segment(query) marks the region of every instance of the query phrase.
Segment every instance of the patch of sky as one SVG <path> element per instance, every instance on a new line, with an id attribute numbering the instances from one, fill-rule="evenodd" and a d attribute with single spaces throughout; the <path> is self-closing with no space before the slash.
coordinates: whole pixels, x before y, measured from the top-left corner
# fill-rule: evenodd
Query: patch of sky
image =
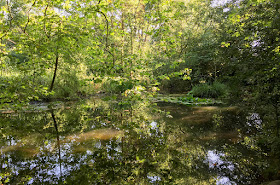
<path id="1" fill-rule="evenodd" d="M 226 8 L 223 8 L 223 12 L 227 12 L 231 10 L 229 7 L 226 7 L 225 6 L 230 3 L 235 4 L 233 5 L 239 6 L 240 2 L 244 0 L 234 0 L 236 1 L 232 0 L 212 0 L 211 4 L 210 6 L 214 8 L 219 7 L 224 7 Z"/>
<path id="2" fill-rule="evenodd" d="M 59 15 L 61 16 L 59 17 L 67 17 L 71 16 L 71 13 L 68 12 L 62 9 L 61 9 L 54 7 L 54 11 Z"/>
<path id="3" fill-rule="evenodd" d="M 157 127 L 158 127 L 156 122 L 152 122 L 150 123 L 151 129 L 157 129 Z"/>
<path id="4" fill-rule="evenodd" d="M 20 140 L 16 141 L 18 140 L 16 140 L 11 136 L 7 136 L 7 140 L 6 145 L 9 146 L 13 146 L 18 144 L 19 142 L 20 144 Z"/>
<path id="5" fill-rule="evenodd" d="M 162 179 L 158 176 L 152 176 L 148 175 L 147 178 L 151 181 L 149 182 L 154 183 L 159 181 Z"/>
<path id="6" fill-rule="evenodd" d="M 260 39 L 252 41 L 251 46 L 253 47 L 257 47 L 261 45 L 262 43 Z"/>
<path id="7" fill-rule="evenodd" d="M 223 12 L 227 12 L 230 11 L 230 8 L 225 8 L 224 7 Z"/>
<path id="8" fill-rule="evenodd" d="M 100 147 L 101 149 L 102 144 L 101 146 L 101 141 L 97 141 L 95 144 L 95 147 L 99 149 Z"/>
<path id="9" fill-rule="evenodd" d="M 92 155 L 94 153 L 92 151 L 88 150 L 86 151 L 87 155 Z"/>
<path id="10" fill-rule="evenodd" d="M 34 179 L 32 178 L 26 183 L 29 184 L 33 184 L 34 183 Z"/>
<path id="11" fill-rule="evenodd" d="M 211 7 L 219 7 L 224 6 L 229 3 L 233 1 L 231 0 L 213 0 L 211 3 Z"/>
<path id="12" fill-rule="evenodd" d="M 252 132 L 254 133 L 256 131 L 260 132 L 262 129 L 262 119 L 261 119 L 259 114 L 257 113 L 251 113 L 248 117 L 247 115 L 247 120 L 246 124 L 250 127 L 249 128 L 247 132 L 248 133 Z"/>
<path id="13" fill-rule="evenodd" d="M 218 179 L 216 183 L 216 185 L 236 185 L 236 183 L 231 181 L 230 180 L 228 177 L 222 177 L 218 178 Z"/>
<path id="14" fill-rule="evenodd" d="M 230 169 L 228 170 L 233 171 L 234 169 L 234 165 L 230 162 L 226 162 L 220 158 L 226 155 L 224 154 L 223 153 L 211 150 L 209 150 L 207 154 L 207 157 L 206 162 L 208 162 L 210 168 L 220 167 L 223 166 L 223 168 Z M 219 185 L 223 184 L 224 185 L 233 185 L 237 184 L 233 182 L 227 177 L 223 176 L 218 176 L 219 177 L 215 178 L 216 180 L 216 184 Z"/>

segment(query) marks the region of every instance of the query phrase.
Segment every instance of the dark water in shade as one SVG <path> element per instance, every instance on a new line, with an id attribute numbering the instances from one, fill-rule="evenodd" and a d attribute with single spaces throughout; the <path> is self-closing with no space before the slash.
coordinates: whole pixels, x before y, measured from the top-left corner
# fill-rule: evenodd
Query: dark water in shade
<path id="1" fill-rule="evenodd" d="M 152 106 L 147 102 L 139 102 L 133 105 L 121 104 L 117 102 L 102 101 L 98 98 L 81 103 L 74 103 L 63 106 L 53 111 L 44 109 L 18 113 L 0 114 L 0 146 L 1 150 L 0 167 L 0 178 L 3 184 L 137 184 L 258 184 L 261 175 L 261 169 L 256 169 L 256 162 L 266 162 L 254 146 L 254 136 L 261 130 L 262 121 L 257 113 L 249 113 L 241 110 L 236 107 L 189 107 L 166 104 Z"/>

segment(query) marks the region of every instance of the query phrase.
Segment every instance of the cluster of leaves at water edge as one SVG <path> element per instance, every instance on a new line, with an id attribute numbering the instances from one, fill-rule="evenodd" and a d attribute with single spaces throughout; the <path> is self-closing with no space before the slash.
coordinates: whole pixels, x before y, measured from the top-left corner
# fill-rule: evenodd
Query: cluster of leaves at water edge
<path id="1" fill-rule="evenodd" d="M 179 97 L 173 96 L 159 96 L 153 100 L 157 101 L 155 102 L 164 102 L 180 104 L 185 105 L 207 105 L 218 104 L 222 103 L 221 101 L 217 101 L 212 99 L 202 98 L 197 97 L 193 97 L 193 95 L 189 94 L 188 95 L 178 96 Z"/>

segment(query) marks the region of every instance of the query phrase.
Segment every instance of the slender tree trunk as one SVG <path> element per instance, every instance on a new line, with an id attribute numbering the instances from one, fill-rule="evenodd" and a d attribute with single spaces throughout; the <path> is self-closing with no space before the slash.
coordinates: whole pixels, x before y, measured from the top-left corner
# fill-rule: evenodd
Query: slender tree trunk
<path id="1" fill-rule="evenodd" d="M 59 54 L 57 50 L 56 52 L 55 67 L 53 75 L 53 77 L 50 87 L 49 91 L 51 92 L 53 90 L 54 84 L 56 77 L 58 65 Z"/>

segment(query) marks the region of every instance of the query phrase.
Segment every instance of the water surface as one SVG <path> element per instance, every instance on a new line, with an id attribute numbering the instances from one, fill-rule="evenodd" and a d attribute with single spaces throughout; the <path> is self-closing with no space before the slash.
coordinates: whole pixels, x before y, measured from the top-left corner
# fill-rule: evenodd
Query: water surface
<path id="1" fill-rule="evenodd" d="M 97 97 L 82 103 L 69 103 L 54 110 L 46 109 L 30 111 L 2 113 L 0 117 L 1 174 L 0 178 L 3 184 L 113 184 L 255 184 L 259 178 L 258 169 L 254 169 L 254 161 L 259 160 L 259 156 L 244 143 L 244 138 L 248 138 L 260 129 L 261 121 L 257 114 L 247 113 L 235 107 L 221 107 L 213 106 L 189 107 L 172 104 L 159 104 L 153 107 L 147 102 L 139 102 L 133 105 L 119 102 L 103 101 Z"/>

